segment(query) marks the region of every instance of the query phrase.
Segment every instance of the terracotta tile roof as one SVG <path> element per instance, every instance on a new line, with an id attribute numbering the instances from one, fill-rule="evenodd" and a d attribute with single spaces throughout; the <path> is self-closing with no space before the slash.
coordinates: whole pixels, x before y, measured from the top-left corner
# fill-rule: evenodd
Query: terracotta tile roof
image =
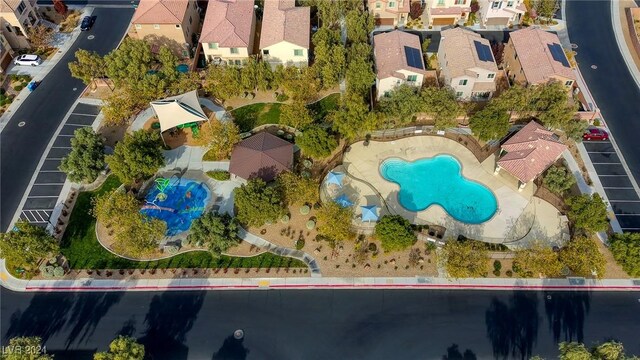
<path id="1" fill-rule="evenodd" d="M 248 47 L 254 30 L 252 25 L 253 21 L 254 1 L 248 0 L 210 0 L 207 9 L 201 33 L 200 43 L 217 43 L 222 47 Z"/>
<path id="2" fill-rule="evenodd" d="M 419 57 L 421 69 L 416 68 L 408 65 L 406 54 L 405 47 L 414 48 L 422 55 L 419 36 L 398 30 L 395 30 L 390 32 L 378 34 L 374 36 L 374 53 L 377 75 L 379 79 L 390 77 L 395 77 L 404 78 L 404 74 L 398 73 L 399 70 L 405 70 L 420 73 L 424 73 L 425 66 L 422 56 Z"/>
<path id="3" fill-rule="evenodd" d="M 441 32 L 442 36 L 441 41 L 439 46 L 443 48 L 448 65 L 447 70 L 452 78 L 467 75 L 467 70 L 474 68 L 480 68 L 495 72 L 499 72 L 493 56 L 491 52 L 491 61 L 481 61 L 476 50 L 474 42 L 478 42 L 483 45 L 490 46 L 489 40 L 483 38 L 478 34 L 472 31 L 461 28 L 452 28 Z"/>
<path id="4" fill-rule="evenodd" d="M 498 160 L 498 165 L 510 173 L 524 183 L 531 181 L 537 177 L 556 161 L 566 148 L 553 133 L 534 121 L 531 121 L 517 133 L 503 144 L 502 149 L 508 152 Z"/>
<path id="5" fill-rule="evenodd" d="M 295 7 L 295 0 L 264 0 L 264 6 L 260 44 L 260 49 L 285 41 L 299 46 L 308 49 L 310 42 L 310 7 Z"/>
<path id="6" fill-rule="evenodd" d="M 431 8 L 430 12 L 432 16 L 435 15 L 459 15 L 463 13 L 468 13 L 471 11 L 470 7 L 443 7 L 439 8 Z"/>
<path id="7" fill-rule="evenodd" d="M 279 173 L 289 170 L 293 163 L 293 145 L 290 143 L 276 136 L 266 132 L 261 132 L 246 139 L 237 144 L 232 152 L 229 172 L 244 179 L 259 177 L 268 182 L 274 179 Z"/>
<path id="8" fill-rule="evenodd" d="M 513 44 L 520 63 L 527 81 L 532 84 L 538 84 L 548 82 L 552 76 L 559 76 L 576 81 L 574 70 L 569 66 L 565 66 L 562 62 L 555 60 L 549 48 L 549 45 L 561 46 L 558 36 L 540 29 L 527 28 L 521 30 L 515 31 L 510 34 L 510 40 Z M 564 51 L 560 56 L 562 56 L 568 65 Z"/>
<path id="9" fill-rule="evenodd" d="M 185 0 L 141 0 L 132 18 L 132 23 L 145 24 L 181 24 L 183 21 L 191 1 Z"/>

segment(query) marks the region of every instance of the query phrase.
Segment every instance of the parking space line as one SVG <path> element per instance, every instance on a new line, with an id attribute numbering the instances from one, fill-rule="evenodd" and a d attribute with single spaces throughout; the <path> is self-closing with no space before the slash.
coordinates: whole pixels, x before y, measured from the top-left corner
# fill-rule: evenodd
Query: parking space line
<path id="1" fill-rule="evenodd" d="M 50 148 L 54 148 L 67 149 L 72 149 L 71 147 L 57 146 L 53 146 Z"/>
<path id="2" fill-rule="evenodd" d="M 22 213 L 26 219 L 30 222 L 33 222 L 37 220 L 34 215 L 27 212 L 28 211 L 23 210 Z M 29 216 L 30 214 L 31 216 L 31 217 Z"/>
<path id="3" fill-rule="evenodd" d="M 587 151 L 587 153 L 600 153 L 604 154 L 613 153 L 615 154 L 617 152 L 613 151 Z"/>
<path id="4" fill-rule="evenodd" d="M 632 214 L 628 213 L 622 214 L 617 214 L 616 212 L 616 216 L 640 216 L 640 214 Z"/>
<path id="5" fill-rule="evenodd" d="M 598 177 L 628 177 L 627 175 L 621 174 L 608 174 L 604 175 L 598 175 Z"/>
<path id="6" fill-rule="evenodd" d="M 635 189 L 632 187 L 603 187 L 603 189 Z"/>
<path id="7" fill-rule="evenodd" d="M 597 162 L 592 162 L 592 164 L 597 165 L 602 164 L 609 165 L 620 164 L 621 166 L 621 163 L 619 162 L 613 162 L 607 163 L 599 162 L 595 163 Z M 625 174 L 624 176 L 626 176 Z"/>
<path id="8" fill-rule="evenodd" d="M 39 195 L 35 195 L 31 196 L 27 196 L 29 197 L 26 199 L 35 198 L 56 198 L 60 196 L 58 195 L 53 196 Z"/>
<path id="9" fill-rule="evenodd" d="M 64 185 L 64 181 L 63 183 L 35 183 L 32 185 Z"/>
<path id="10" fill-rule="evenodd" d="M 97 117 L 97 115 L 91 114 L 79 113 L 73 112 L 70 114 L 77 115 L 92 117 Z"/>
<path id="11" fill-rule="evenodd" d="M 72 135 L 59 134 L 58 137 L 72 137 L 75 135 L 71 134 Z"/>
<path id="12" fill-rule="evenodd" d="M 47 173 L 54 172 L 58 173 L 61 171 L 57 170 L 40 170 L 39 173 Z"/>

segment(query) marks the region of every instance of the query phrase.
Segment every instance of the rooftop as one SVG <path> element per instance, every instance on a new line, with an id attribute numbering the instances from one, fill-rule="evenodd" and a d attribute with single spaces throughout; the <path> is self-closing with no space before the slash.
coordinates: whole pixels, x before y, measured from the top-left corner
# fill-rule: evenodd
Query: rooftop
<path id="1" fill-rule="evenodd" d="M 200 43 L 217 43 L 222 47 L 245 47 L 249 46 L 253 30 L 252 24 L 253 22 L 254 2 L 247 0 L 210 0 L 207 9 L 201 33 Z"/>
<path id="2" fill-rule="evenodd" d="M 259 177 L 268 182 L 274 179 L 279 173 L 289 170 L 293 163 L 293 145 L 290 143 L 276 136 L 266 132 L 261 132 L 246 139 L 237 144 L 232 152 L 229 170 L 231 173 L 244 179 Z"/>
<path id="3" fill-rule="evenodd" d="M 132 18 L 132 23 L 147 24 L 181 24 L 187 11 L 190 2 L 186 0 L 141 0 Z"/>
<path id="4" fill-rule="evenodd" d="M 472 31 L 461 28 L 453 28 L 441 31 L 442 37 L 440 44 L 445 54 L 447 63 L 447 70 L 452 78 L 468 75 L 468 70 L 475 68 L 483 69 L 494 72 L 499 72 L 492 54 L 489 41 L 483 38 L 478 34 Z"/>
<path id="5" fill-rule="evenodd" d="M 260 50 L 284 41 L 308 49 L 310 45 L 310 7 L 295 7 L 295 0 L 264 0 L 264 6 L 260 44 Z"/>
<path id="6" fill-rule="evenodd" d="M 425 72 L 425 67 L 421 50 L 420 40 L 418 36 L 398 30 L 395 30 L 387 33 L 378 34 L 374 36 L 374 54 L 376 65 L 377 77 L 382 78 L 393 77 L 404 78 L 404 75 L 397 72 L 403 70 L 420 73 Z"/>

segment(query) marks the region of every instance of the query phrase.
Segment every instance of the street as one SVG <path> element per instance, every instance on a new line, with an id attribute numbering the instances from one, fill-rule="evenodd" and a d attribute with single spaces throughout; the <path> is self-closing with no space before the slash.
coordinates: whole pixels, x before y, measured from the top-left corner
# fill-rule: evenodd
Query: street
<path id="1" fill-rule="evenodd" d="M 13 116 L 0 135 L 0 231 L 7 230 L 39 162 L 45 151 L 49 142 L 72 105 L 76 100 L 85 86 L 81 81 L 71 77 L 67 64 L 75 59 L 75 51 L 80 48 L 97 52 L 103 55 L 115 48 L 123 37 L 133 13 L 133 8 L 96 8 L 92 15 L 98 17 L 92 31 L 82 33 L 67 53 L 44 79 L 36 91 L 30 94 Z M 89 39 L 88 35 L 95 35 L 95 39 Z M 25 125 L 21 127 L 17 124 L 24 121 Z"/>
<path id="2" fill-rule="evenodd" d="M 38 294 L 15 293 L 2 289 L 0 325 L 3 345 L 11 336 L 36 335 L 43 337 L 49 350 L 62 359 L 90 359 L 95 349 L 104 350 L 117 333 L 138 337 L 153 359 L 324 359 L 461 359 L 460 354 L 468 354 L 464 359 L 525 358 L 538 354 L 549 359 L 557 356 L 557 341 L 578 340 L 590 344 L 612 338 L 623 341 L 628 353 L 640 354 L 640 342 L 637 335 L 640 330 L 640 302 L 638 293 L 552 292 L 381 290 L 313 290 L 134 293 L 59 293 Z M 244 341 L 233 340 L 232 333 L 238 329 L 244 330 Z"/>

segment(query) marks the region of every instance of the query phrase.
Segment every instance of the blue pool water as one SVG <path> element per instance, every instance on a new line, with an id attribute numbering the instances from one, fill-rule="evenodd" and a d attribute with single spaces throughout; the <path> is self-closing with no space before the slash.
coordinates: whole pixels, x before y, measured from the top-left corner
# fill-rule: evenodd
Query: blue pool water
<path id="1" fill-rule="evenodd" d="M 184 178 L 179 179 L 173 178 L 170 184 L 164 191 L 164 195 L 159 194 L 162 193 L 155 184 L 145 197 L 146 203 L 139 212 L 150 217 L 159 219 L 167 223 L 167 227 L 166 236 L 172 236 L 178 234 L 189 229 L 193 220 L 201 216 L 204 212 L 206 206 L 211 196 L 210 191 L 206 185 L 198 181 Z"/>
<path id="2" fill-rule="evenodd" d="M 183 73 L 187 73 L 189 70 L 189 66 L 185 64 L 181 64 L 176 66 L 177 71 Z"/>
<path id="3" fill-rule="evenodd" d="M 439 205 L 450 215 L 457 220 L 468 224 L 478 224 L 489 220 L 497 210 L 497 202 L 495 196 L 488 188 L 481 184 L 467 179 L 462 176 L 460 163 L 451 155 L 439 155 L 432 158 L 425 158 L 410 162 L 396 158 L 387 159 L 380 166 L 380 173 L 386 180 L 397 183 L 400 187 L 398 198 L 401 205 L 408 210 L 416 212 L 424 210 L 432 205 Z"/>

